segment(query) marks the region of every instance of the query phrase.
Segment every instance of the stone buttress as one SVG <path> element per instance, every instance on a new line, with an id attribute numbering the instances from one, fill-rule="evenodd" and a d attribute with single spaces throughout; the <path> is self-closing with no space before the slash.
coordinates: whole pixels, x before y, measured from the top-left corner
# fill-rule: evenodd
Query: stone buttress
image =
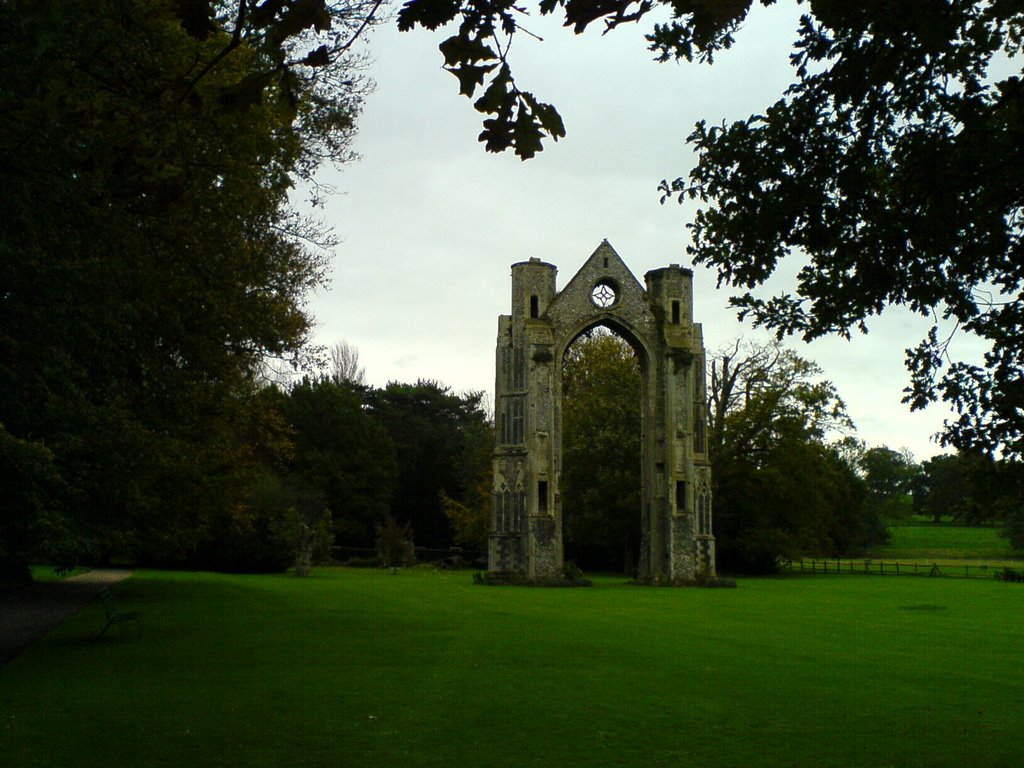
<path id="1" fill-rule="evenodd" d="M 512 265 L 512 313 L 499 317 L 496 357 L 495 408 L 496 429 L 491 531 L 489 539 L 489 569 L 538 580 L 560 576 L 563 566 L 561 493 L 561 363 L 566 350 L 580 334 L 602 325 L 622 336 L 636 350 L 642 373 L 641 510 L 623 510 L 623 514 L 640 514 L 642 534 L 638 580 L 655 583 L 686 583 L 715 576 L 715 552 L 712 531 L 710 470 L 706 440 L 705 356 L 700 325 L 692 322 L 692 271 L 673 265 L 648 272 L 643 286 L 605 240 L 561 292 L 556 290 L 556 266 L 536 259 Z"/>

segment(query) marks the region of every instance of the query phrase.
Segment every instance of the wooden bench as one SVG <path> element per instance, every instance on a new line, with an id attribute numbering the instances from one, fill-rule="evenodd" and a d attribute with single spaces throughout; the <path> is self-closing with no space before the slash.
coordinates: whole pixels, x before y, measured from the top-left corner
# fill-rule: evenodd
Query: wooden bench
<path id="1" fill-rule="evenodd" d="M 132 635 L 129 625 L 134 625 L 134 637 L 138 637 L 141 632 L 141 619 L 138 612 L 119 612 L 113 602 L 113 597 L 109 589 L 105 587 L 98 593 L 105 607 L 107 622 L 99 634 L 101 638 L 112 625 L 124 626 L 130 638 Z"/>

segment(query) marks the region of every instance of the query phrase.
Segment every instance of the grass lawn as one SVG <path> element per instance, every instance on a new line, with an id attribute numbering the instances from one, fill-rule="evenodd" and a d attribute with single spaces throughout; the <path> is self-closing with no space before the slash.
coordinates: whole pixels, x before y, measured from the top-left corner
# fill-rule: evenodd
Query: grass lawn
<path id="1" fill-rule="evenodd" d="M 144 631 L 139 641 L 92 639 L 102 624 L 102 608 L 93 605 L 0 671 L 0 765 L 11 768 L 26 766 L 467 766 L 677 766 L 1018 767 L 1024 754 L 1024 585 L 985 580 L 801 577 L 741 580 L 735 590 L 639 588 L 604 577 L 591 589 L 486 588 L 472 585 L 468 573 L 320 569 L 307 581 L 288 576 L 233 576 L 143 571 L 114 589 L 119 608 L 143 613 Z"/>
<path id="2" fill-rule="evenodd" d="M 40 583 L 57 581 L 79 575 L 86 572 L 87 568 L 76 567 L 64 572 L 58 570 L 52 566 L 46 565 L 36 565 L 31 567 L 32 577 L 34 582 Z"/>
<path id="3" fill-rule="evenodd" d="M 962 559 L 996 561 L 1011 561 L 1020 555 L 1013 552 L 1007 539 L 1000 537 L 998 527 L 969 527 L 944 524 L 922 523 L 906 525 L 895 525 L 889 528 L 890 541 L 876 548 L 874 553 L 876 557 L 894 559 L 949 560 Z"/>

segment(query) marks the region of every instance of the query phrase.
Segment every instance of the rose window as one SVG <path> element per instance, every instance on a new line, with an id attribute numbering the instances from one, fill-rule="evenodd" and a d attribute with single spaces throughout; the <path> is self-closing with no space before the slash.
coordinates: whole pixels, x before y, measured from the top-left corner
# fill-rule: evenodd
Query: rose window
<path id="1" fill-rule="evenodd" d="M 595 285 L 591 293 L 591 298 L 594 305 L 602 309 L 606 309 L 612 306 L 616 301 L 618 297 L 615 286 L 605 281 L 603 281 Z"/>

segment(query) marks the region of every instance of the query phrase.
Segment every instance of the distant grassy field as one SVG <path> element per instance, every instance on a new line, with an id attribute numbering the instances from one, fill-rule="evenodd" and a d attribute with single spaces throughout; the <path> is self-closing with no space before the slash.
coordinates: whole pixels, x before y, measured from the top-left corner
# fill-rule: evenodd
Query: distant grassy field
<path id="1" fill-rule="evenodd" d="M 946 524 L 922 523 L 918 524 L 890 526 L 890 541 L 876 548 L 874 554 L 881 558 L 936 560 L 954 560 L 959 559 L 1001 561 L 1009 561 L 1020 557 L 1019 553 L 1015 555 L 1007 540 L 998 536 L 998 528 L 957 526 Z"/>
<path id="2" fill-rule="evenodd" d="M 50 582 L 72 577 L 80 574 L 86 572 L 87 568 L 77 567 L 65 572 L 61 572 L 57 570 L 52 566 L 46 565 L 37 565 L 31 567 L 32 577 L 35 582 Z"/>
<path id="3" fill-rule="evenodd" d="M 466 573 L 332 569 L 309 578 L 142 572 L 114 589 L 119 606 L 143 613 L 144 631 L 139 641 L 93 639 L 103 620 L 100 606 L 92 606 L 0 671 L 0 763 L 7 766 L 465 766 L 469 767 L 592 766 L 897 766 L 1017 768 L 1024 750 L 1024 671 L 1019 658 L 1024 636 L 1024 586 L 987 580 L 803 577 L 741 580 L 735 590 L 640 588 L 602 577 L 591 590 L 474 587 Z"/>

